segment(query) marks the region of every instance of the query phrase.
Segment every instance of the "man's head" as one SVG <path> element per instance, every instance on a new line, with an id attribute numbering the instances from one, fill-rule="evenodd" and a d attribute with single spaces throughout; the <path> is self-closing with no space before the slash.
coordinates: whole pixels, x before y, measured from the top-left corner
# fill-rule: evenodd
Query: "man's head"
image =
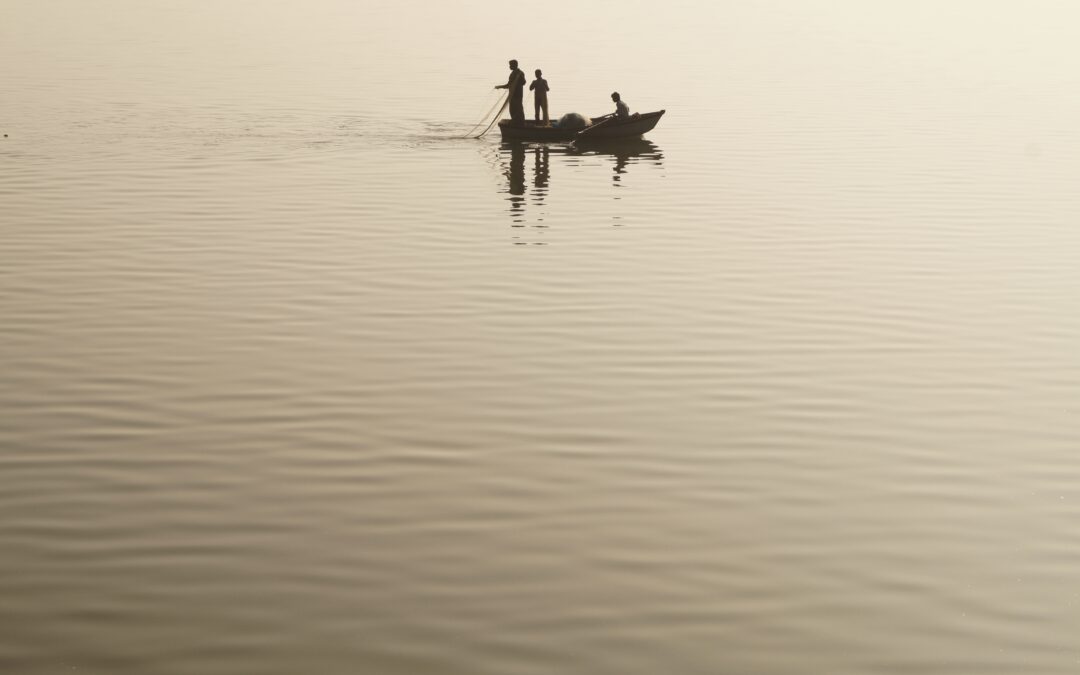
<path id="1" fill-rule="evenodd" d="M 518 64 L 517 60 L 510 60 L 509 63 L 509 68 L 512 70 L 517 68 Z"/>
<path id="2" fill-rule="evenodd" d="M 619 102 L 621 100 L 620 95 L 618 92 L 613 92 L 611 95 L 611 99 L 615 102 Z"/>
<path id="3" fill-rule="evenodd" d="M 535 71 L 535 75 L 538 79 L 539 78 L 542 76 L 542 72 L 541 69 L 536 69 Z"/>

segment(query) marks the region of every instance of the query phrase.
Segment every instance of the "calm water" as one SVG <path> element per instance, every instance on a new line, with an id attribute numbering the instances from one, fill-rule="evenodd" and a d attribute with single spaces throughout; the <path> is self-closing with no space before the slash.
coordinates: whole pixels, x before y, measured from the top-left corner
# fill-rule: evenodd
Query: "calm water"
<path id="1" fill-rule="evenodd" d="M 456 3 L 259 0 L 7 0 L 0 30 L 0 374 L 0 672 L 17 674 L 656 674 L 1072 674 L 1080 671 L 1080 190 L 1080 60 L 1073 3 L 784 1 L 752 3 Z M 608 113 L 616 88 L 635 111 L 669 111 L 648 140 L 600 151 L 459 139 L 495 100 L 509 57 L 549 78 L 552 112 Z"/>

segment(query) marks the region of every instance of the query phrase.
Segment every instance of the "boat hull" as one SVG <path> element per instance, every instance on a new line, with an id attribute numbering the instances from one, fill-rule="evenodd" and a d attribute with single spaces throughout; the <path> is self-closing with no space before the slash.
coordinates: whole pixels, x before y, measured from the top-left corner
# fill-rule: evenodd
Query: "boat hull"
<path id="1" fill-rule="evenodd" d="M 503 140 L 536 141 L 548 141 L 553 142 L 574 140 L 579 130 L 572 130 L 549 126 L 539 126 L 535 122 L 527 121 L 524 126 L 514 126 L 511 120 L 504 119 L 499 122 L 499 129 Z"/>
<path id="2" fill-rule="evenodd" d="M 609 116 L 601 118 L 591 126 L 578 130 L 563 129 L 527 121 L 522 125 L 516 125 L 510 120 L 504 119 L 499 122 L 499 129 L 503 140 L 550 142 L 560 142 L 580 140 L 605 140 L 637 138 L 652 130 L 666 111 L 660 111 L 636 115 L 624 120 L 614 119 Z"/>

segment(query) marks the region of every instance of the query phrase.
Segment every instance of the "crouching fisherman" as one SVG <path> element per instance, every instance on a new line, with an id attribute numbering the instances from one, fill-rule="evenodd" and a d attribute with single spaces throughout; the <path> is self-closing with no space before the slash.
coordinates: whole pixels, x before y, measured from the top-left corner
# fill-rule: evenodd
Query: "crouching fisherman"
<path id="1" fill-rule="evenodd" d="M 621 100 L 621 96 L 618 92 L 614 92 L 610 95 L 612 100 L 616 105 L 616 109 L 615 114 L 616 118 L 621 120 L 630 118 L 629 106 L 625 102 Z"/>

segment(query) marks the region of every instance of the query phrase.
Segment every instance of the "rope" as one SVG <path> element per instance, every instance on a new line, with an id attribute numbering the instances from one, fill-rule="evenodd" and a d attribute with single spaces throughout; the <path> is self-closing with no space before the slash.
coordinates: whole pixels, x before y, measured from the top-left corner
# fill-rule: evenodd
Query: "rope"
<path id="1" fill-rule="evenodd" d="M 509 102 L 509 92 L 506 99 L 503 103 L 499 110 L 485 129 L 482 133 L 474 138 L 480 138 L 486 134 L 492 127 L 499 118 L 502 113 L 505 109 Z"/>
<path id="2" fill-rule="evenodd" d="M 483 115 L 480 121 L 474 125 L 472 129 L 460 138 L 468 138 L 482 125 L 488 120 L 494 109 L 502 103 L 504 97 L 509 95 L 509 91 L 505 94 L 500 94 L 497 100 L 492 105 Z"/>
<path id="3" fill-rule="evenodd" d="M 472 138 L 481 138 L 492 128 L 508 104 L 511 90 L 509 86 L 507 86 L 505 101 L 500 97 L 502 104 L 498 111 L 484 130 L 483 132 Z M 483 123 L 483 119 L 481 122 L 474 126 L 472 130 L 462 138 L 469 138 L 475 129 Z"/>

